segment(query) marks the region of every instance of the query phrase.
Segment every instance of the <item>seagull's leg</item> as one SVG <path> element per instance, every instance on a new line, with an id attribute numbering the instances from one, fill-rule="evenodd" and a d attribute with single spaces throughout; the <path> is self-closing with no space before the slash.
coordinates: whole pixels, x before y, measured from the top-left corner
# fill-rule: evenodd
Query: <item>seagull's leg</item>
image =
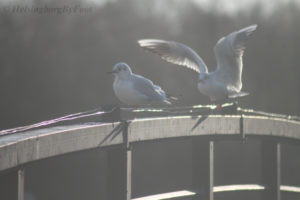
<path id="1" fill-rule="evenodd" d="M 216 110 L 221 111 L 222 111 L 222 104 L 217 104 Z"/>
<path id="2" fill-rule="evenodd" d="M 224 100 L 217 100 L 213 102 L 217 105 L 216 106 L 215 110 L 218 112 L 222 112 L 223 110 L 223 104 L 226 102 L 223 102 L 227 99 L 222 99 Z"/>
<path id="3" fill-rule="evenodd" d="M 135 110 L 137 110 L 138 106 L 134 106 L 132 111 L 133 113 L 133 119 L 137 118 L 136 117 L 136 113 Z"/>
<path id="4" fill-rule="evenodd" d="M 215 100 L 211 100 L 211 104 L 209 108 L 210 112 L 210 114 L 214 114 L 219 113 L 222 109 L 222 104 L 220 104 Z"/>
<path id="5" fill-rule="evenodd" d="M 217 106 L 216 107 L 214 110 L 221 111 L 222 109 L 222 103 L 218 102 L 220 101 L 215 100 L 211 100 L 212 104 Z"/>
<path id="6" fill-rule="evenodd" d="M 238 102 L 236 101 L 227 102 L 227 103 L 231 103 L 226 105 L 225 106 L 226 102 L 227 101 L 224 101 L 224 102 L 217 105 L 216 110 L 222 114 L 233 114 L 237 113 L 237 106 Z"/>

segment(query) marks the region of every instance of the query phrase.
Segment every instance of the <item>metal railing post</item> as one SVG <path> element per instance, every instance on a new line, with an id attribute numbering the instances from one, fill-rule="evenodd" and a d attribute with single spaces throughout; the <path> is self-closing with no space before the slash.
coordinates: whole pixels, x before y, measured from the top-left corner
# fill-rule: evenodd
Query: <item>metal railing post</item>
<path id="1" fill-rule="evenodd" d="M 20 169 L 17 171 L 18 175 L 18 200 L 24 200 L 24 177 L 25 179 L 24 172 L 24 168 Z"/>
<path id="2" fill-rule="evenodd" d="M 266 189 L 264 193 L 264 199 L 269 199 L 280 200 L 281 198 L 280 186 L 281 184 L 281 152 L 280 143 L 278 143 L 274 141 L 263 141 L 262 144 L 262 175 L 263 183 L 266 187 Z"/>
<path id="3" fill-rule="evenodd" d="M 213 192 L 214 182 L 214 143 L 213 141 L 209 141 L 209 200 L 213 200 L 214 198 Z"/>
<path id="4" fill-rule="evenodd" d="M 192 142 L 193 150 L 192 149 L 193 159 L 192 163 L 193 167 L 193 187 L 195 191 L 197 194 L 197 198 L 202 199 L 204 199 L 213 200 L 214 196 L 213 194 L 214 176 L 214 142 L 212 141 L 206 141 L 198 139 L 194 139 Z"/>
<path id="5" fill-rule="evenodd" d="M 132 152 L 130 144 L 128 140 L 128 122 L 121 122 L 125 124 L 123 124 L 123 144 L 108 150 L 107 155 L 108 162 L 107 191 L 108 200 L 131 200 L 131 184 L 132 162 Z"/>
<path id="6" fill-rule="evenodd" d="M 124 142 L 126 146 L 126 200 L 131 200 L 131 196 L 132 174 L 132 152 L 130 144 L 128 138 L 128 126 L 129 126 L 128 122 L 124 122 L 126 123 L 126 127 L 124 129 Z"/>
<path id="7" fill-rule="evenodd" d="M 281 193 L 280 189 L 281 181 L 281 145 L 282 144 L 278 143 L 276 145 L 276 200 L 281 200 Z"/>

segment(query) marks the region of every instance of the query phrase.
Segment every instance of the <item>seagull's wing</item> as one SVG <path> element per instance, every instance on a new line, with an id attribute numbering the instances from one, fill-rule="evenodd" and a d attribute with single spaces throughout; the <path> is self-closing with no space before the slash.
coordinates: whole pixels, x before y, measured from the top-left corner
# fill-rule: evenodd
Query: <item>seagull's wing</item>
<path id="1" fill-rule="evenodd" d="M 174 64 L 185 66 L 199 73 L 202 72 L 206 72 L 207 74 L 207 68 L 205 64 L 201 58 L 194 50 L 187 46 L 178 42 L 161 40 L 153 39 L 141 39 L 143 40 L 138 40 L 138 44 L 143 48 L 153 53 L 158 55 L 163 59 Z"/>
<path id="2" fill-rule="evenodd" d="M 159 86 L 155 85 L 148 79 L 144 77 L 139 75 L 133 74 L 132 79 L 133 83 L 133 87 L 137 90 L 137 92 L 147 97 L 149 101 L 157 101 L 164 100 L 165 98 L 165 93 Z"/>
<path id="3" fill-rule="evenodd" d="M 166 94 L 164 90 L 162 89 L 161 88 L 161 87 L 157 85 L 153 85 L 156 92 L 157 92 L 164 97 L 166 97 Z"/>
<path id="4" fill-rule="evenodd" d="M 239 30 L 234 32 L 220 39 L 217 43 L 214 48 L 214 53 L 216 57 L 217 63 L 217 68 L 216 73 L 218 81 L 224 82 L 227 86 L 234 87 L 238 91 L 240 91 L 242 87 L 241 77 L 243 65 L 242 60 L 243 53 L 245 48 L 245 43 L 248 38 L 256 29 L 258 25 L 252 25 Z"/>

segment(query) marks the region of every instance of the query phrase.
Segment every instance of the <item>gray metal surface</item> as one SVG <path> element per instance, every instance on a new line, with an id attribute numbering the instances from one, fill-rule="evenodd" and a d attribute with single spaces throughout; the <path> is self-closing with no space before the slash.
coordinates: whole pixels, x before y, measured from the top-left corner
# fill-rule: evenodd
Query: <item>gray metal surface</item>
<path id="1" fill-rule="evenodd" d="M 289 120 L 276 118 L 248 116 L 243 116 L 242 121 L 240 115 L 228 116 L 215 115 L 195 117 L 186 116 L 155 118 L 134 120 L 130 123 L 128 133 L 128 143 L 150 140 L 194 136 L 237 135 L 242 134 L 246 136 L 256 135 L 261 136 L 277 136 L 292 139 L 300 139 L 300 122 Z M 124 136 L 121 130 L 122 128 L 119 123 L 112 124 L 107 122 L 106 124 L 94 124 L 76 125 L 43 129 L 8 135 L 0 137 L 0 171 L 14 167 L 33 161 L 72 152 L 124 143 Z"/>

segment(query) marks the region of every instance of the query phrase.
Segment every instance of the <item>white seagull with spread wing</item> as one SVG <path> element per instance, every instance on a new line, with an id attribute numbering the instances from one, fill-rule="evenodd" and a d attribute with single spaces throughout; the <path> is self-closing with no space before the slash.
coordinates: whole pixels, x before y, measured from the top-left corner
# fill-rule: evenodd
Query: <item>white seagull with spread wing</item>
<path id="1" fill-rule="evenodd" d="M 159 55 L 163 59 L 174 64 L 185 66 L 199 73 L 198 90 L 203 94 L 207 96 L 214 102 L 223 101 L 229 98 L 234 98 L 248 95 L 248 93 L 241 91 L 242 87 L 242 83 L 241 78 L 243 65 L 242 58 L 245 47 L 245 43 L 248 38 L 256 29 L 258 25 L 251 25 L 221 38 L 214 47 L 214 52 L 217 62 L 217 66 L 216 70 L 212 72 L 208 72 L 206 65 L 199 55 L 194 50 L 187 46 L 178 42 L 152 39 L 147 39 L 139 40 L 138 43 L 141 47 L 151 52 Z"/>

